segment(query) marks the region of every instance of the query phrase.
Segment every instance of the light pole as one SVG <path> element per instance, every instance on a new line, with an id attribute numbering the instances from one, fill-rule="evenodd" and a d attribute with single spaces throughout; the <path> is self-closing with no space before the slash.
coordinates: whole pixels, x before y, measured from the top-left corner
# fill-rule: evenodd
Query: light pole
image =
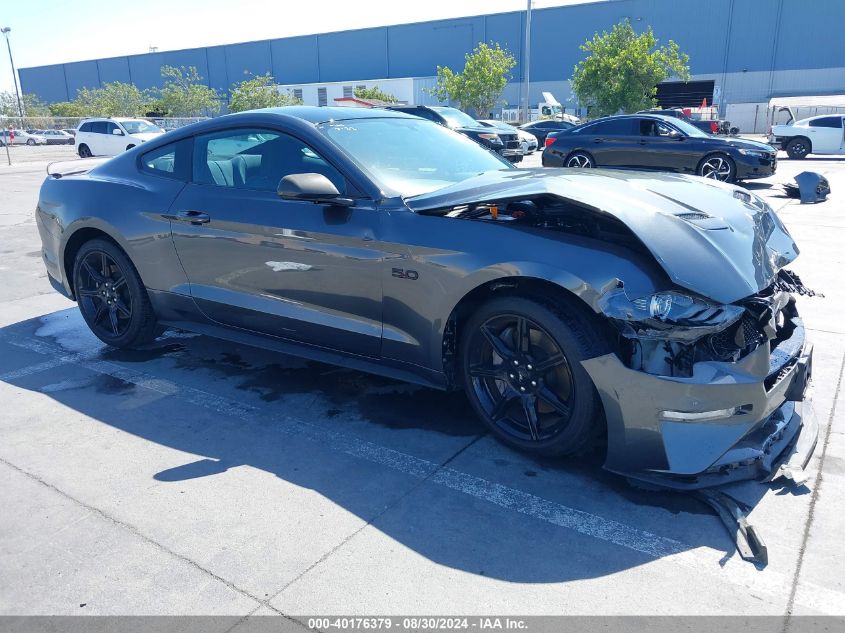
<path id="1" fill-rule="evenodd" d="M 526 24 L 525 31 L 525 52 L 523 61 L 524 65 L 524 85 L 525 89 L 524 102 L 524 123 L 530 122 L 530 104 L 529 100 L 530 96 L 530 45 L 532 0 L 527 0 Z"/>
<path id="2" fill-rule="evenodd" d="M 10 35 L 11 27 L 1 27 L 0 31 L 5 36 L 12 72 L 14 82 L 19 114 L 22 120 L 24 116 L 21 99 L 16 72 L 13 60 L 10 44 Z"/>

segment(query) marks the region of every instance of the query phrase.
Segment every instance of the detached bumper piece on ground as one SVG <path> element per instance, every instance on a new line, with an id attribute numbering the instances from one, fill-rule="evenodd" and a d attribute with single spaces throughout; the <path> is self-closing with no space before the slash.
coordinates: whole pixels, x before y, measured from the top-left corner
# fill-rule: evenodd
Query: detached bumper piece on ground
<path id="1" fill-rule="evenodd" d="M 792 198 L 799 198 L 802 204 L 809 203 L 813 203 L 825 201 L 830 192 L 830 186 L 828 180 L 823 176 L 814 172 L 802 172 L 795 177 L 795 183 L 787 183 L 783 185 L 786 195 Z"/>

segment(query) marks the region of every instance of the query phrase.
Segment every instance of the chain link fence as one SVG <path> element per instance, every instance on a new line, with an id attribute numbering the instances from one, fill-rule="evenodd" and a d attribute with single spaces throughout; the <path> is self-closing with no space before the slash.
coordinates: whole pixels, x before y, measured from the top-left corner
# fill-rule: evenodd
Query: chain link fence
<path id="1" fill-rule="evenodd" d="M 0 129 L 33 130 L 76 130 L 80 123 L 90 117 L 63 117 L 41 116 L 28 116 L 24 117 L 0 117 Z M 210 117 L 142 117 L 169 131 L 200 121 L 205 120 Z"/>

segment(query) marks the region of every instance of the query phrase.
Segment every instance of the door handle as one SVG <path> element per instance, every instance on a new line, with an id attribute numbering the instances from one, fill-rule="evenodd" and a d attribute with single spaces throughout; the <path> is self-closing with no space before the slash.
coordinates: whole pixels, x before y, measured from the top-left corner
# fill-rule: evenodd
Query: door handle
<path id="1" fill-rule="evenodd" d="M 208 223 L 211 219 L 208 213 L 194 210 L 184 210 L 176 212 L 175 219 L 178 221 L 189 223 L 193 225 L 199 225 Z"/>
<path id="2" fill-rule="evenodd" d="M 604 141 L 604 139 L 600 138 L 596 138 L 592 141 L 597 144 L 599 143 L 603 143 Z"/>
<path id="3" fill-rule="evenodd" d="M 645 145 L 649 142 L 645 140 L 640 140 L 637 142 L 641 145 Z"/>

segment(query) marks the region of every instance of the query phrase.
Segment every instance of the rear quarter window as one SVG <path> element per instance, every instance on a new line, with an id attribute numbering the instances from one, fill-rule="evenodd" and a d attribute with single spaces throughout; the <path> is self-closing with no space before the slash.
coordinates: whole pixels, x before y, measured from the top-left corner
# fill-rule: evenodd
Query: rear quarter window
<path id="1" fill-rule="evenodd" d="M 139 157 L 139 169 L 143 172 L 166 178 L 187 182 L 189 172 L 191 139 L 184 139 L 160 147 L 144 153 Z"/>

